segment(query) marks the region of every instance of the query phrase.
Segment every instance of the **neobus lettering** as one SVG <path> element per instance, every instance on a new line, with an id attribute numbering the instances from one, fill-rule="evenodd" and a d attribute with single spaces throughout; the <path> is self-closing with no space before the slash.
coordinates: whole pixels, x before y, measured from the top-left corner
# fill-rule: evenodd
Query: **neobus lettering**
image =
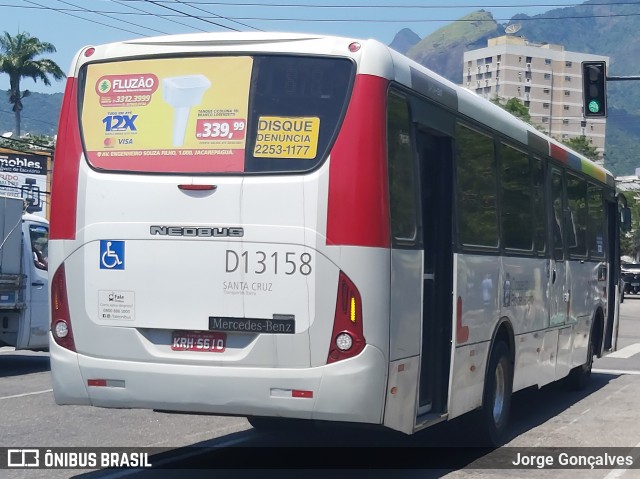
<path id="1" fill-rule="evenodd" d="M 297 132 L 313 132 L 313 122 L 310 120 L 261 120 L 259 122 L 258 131 L 263 131 L 268 130 L 276 132 L 276 131 Z"/>
<path id="2" fill-rule="evenodd" d="M 150 227 L 150 235 L 176 236 L 199 237 L 241 237 L 245 234 L 243 228 L 239 227 L 234 227 L 230 228 L 224 227 L 175 227 L 154 225 Z"/>

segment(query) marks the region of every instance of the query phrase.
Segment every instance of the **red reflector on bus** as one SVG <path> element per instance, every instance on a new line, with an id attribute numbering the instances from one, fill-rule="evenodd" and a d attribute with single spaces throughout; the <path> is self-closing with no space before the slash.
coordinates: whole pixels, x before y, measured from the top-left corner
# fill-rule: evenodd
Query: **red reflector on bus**
<path id="1" fill-rule="evenodd" d="M 107 380 L 103 379 L 89 379 L 87 382 L 89 387 L 106 387 L 107 385 Z"/>
<path id="2" fill-rule="evenodd" d="M 297 390 L 292 390 L 292 397 L 303 398 L 313 398 L 313 391 Z"/>
<path id="3" fill-rule="evenodd" d="M 218 186 L 214 185 L 203 185 L 185 184 L 181 184 L 177 186 L 180 190 L 197 191 L 207 191 L 216 190 Z"/>

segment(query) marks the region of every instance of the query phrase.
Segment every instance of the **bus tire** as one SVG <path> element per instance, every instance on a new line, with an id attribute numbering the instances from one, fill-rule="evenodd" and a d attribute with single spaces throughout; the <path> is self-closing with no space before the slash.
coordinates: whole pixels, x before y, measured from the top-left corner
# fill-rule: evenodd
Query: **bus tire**
<path id="1" fill-rule="evenodd" d="M 587 359 L 585 363 L 572 369 L 567 377 L 567 384 L 570 389 L 576 391 L 584 389 L 590 380 L 594 354 L 593 335 L 591 333 L 588 344 Z"/>
<path id="2" fill-rule="evenodd" d="M 494 344 L 488 364 L 481 414 L 482 429 L 484 433 L 483 442 L 488 446 L 500 446 L 503 442 L 508 426 L 513 384 L 513 366 L 507 344 L 501 340 Z"/>

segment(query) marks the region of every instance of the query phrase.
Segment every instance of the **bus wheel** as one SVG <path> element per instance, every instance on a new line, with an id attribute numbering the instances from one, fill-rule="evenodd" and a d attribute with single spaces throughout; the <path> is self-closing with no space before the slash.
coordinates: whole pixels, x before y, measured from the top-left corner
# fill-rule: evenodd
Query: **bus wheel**
<path id="1" fill-rule="evenodd" d="M 504 341 L 499 341 L 494 345 L 488 365 L 487 378 L 484 390 L 481 418 L 483 424 L 484 442 L 490 446 L 498 446 L 502 444 L 508 424 L 513 383 L 513 370 L 508 347 Z"/>
<path id="2" fill-rule="evenodd" d="M 594 351 L 593 342 L 593 334 L 591 334 L 588 345 L 587 358 L 586 362 L 582 365 L 576 367 L 571 370 L 567 378 L 567 384 L 571 390 L 580 390 L 584 389 L 590 380 L 593 362 Z"/>

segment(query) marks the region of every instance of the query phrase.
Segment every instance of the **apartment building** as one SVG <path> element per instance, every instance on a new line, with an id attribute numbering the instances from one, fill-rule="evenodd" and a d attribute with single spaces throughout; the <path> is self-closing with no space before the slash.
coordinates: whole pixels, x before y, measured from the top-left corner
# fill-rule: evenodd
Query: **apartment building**
<path id="1" fill-rule="evenodd" d="M 521 36 L 507 35 L 489 39 L 487 47 L 464 52 L 463 81 L 462 86 L 488 99 L 500 98 L 502 102 L 514 97 L 519 99 L 528 107 L 533 123 L 546 133 L 561 141 L 584 135 L 592 142 L 602 157 L 604 153 L 606 119 L 585 119 L 583 112 L 582 81 L 582 70 L 581 65 L 583 61 L 609 61 L 609 57 L 567 51 L 560 45 L 531 43 Z"/>

